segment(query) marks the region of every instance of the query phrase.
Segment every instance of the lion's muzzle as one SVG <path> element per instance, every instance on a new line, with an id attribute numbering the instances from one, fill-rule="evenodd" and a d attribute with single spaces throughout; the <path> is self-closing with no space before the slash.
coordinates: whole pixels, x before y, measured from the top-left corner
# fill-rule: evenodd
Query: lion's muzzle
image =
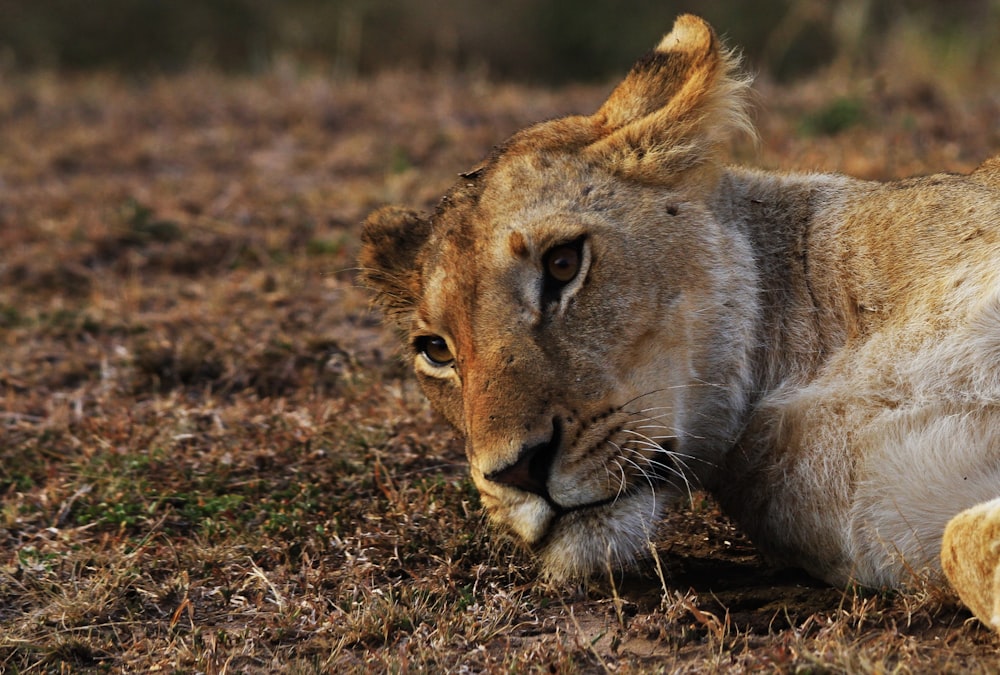
<path id="1" fill-rule="evenodd" d="M 552 432 L 548 440 L 543 442 L 524 446 L 512 464 L 484 475 L 487 480 L 540 496 L 554 506 L 548 487 L 548 482 L 554 461 L 559 452 L 562 441 L 561 423 L 555 418 L 552 424 Z"/>

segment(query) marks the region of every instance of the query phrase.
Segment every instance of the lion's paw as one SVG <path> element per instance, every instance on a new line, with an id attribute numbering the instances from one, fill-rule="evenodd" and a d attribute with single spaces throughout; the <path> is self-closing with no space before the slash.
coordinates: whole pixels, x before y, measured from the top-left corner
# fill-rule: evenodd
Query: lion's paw
<path id="1" fill-rule="evenodd" d="M 961 599 L 983 623 L 1000 632 L 1000 498 L 978 505 L 961 512 L 950 521 L 943 535 L 941 559 L 944 572 Z"/>

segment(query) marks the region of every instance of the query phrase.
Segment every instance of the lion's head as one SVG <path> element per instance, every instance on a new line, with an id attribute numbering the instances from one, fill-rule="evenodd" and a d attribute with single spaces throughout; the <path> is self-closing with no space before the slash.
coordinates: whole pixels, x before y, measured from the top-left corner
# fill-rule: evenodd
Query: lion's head
<path id="1" fill-rule="evenodd" d="M 719 149 L 734 130 L 748 129 L 742 102 L 747 82 L 734 75 L 735 58 L 723 49 L 709 26 L 697 17 L 683 15 L 655 49 L 640 61 L 595 114 L 553 120 L 526 129 L 499 146 L 481 167 L 464 175 L 428 219 L 407 209 L 385 208 L 370 215 L 363 228 L 362 274 L 384 312 L 405 334 L 416 375 L 433 405 L 465 436 L 472 474 L 492 521 L 511 530 L 540 554 L 546 573 L 561 579 L 632 558 L 648 541 L 649 532 L 662 507 L 710 474 L 721 450 L 731 445 L 737 433 L 749 372 L 754 275 L 746 245 L 726 234 L 713 215 L 720 174 Z"/>

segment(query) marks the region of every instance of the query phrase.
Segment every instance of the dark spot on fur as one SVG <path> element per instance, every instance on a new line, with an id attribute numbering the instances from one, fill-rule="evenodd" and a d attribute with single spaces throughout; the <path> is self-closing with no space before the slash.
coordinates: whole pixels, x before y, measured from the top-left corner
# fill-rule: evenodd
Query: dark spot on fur
<path id="1" fill-rule="evenodd" d="M 519 230 L 511 233 L 508 239 L 508 248 L 512 257 L 523 259 L 528 256 L 528 248 L 527 243 L 523 235 Z"/>
<path id="2" fill-rule="evenodd" d="M 679 213 L 679 209 L 677 205 L 669 205 L 667 208 L 667 213 L 671 216 L 675 216 Z"/>

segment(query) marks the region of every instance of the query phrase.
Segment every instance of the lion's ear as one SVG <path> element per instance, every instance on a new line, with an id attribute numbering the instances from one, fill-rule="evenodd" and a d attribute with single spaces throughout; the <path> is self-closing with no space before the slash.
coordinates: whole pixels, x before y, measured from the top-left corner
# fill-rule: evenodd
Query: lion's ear
<path id="1" fill-rule="evenodd" d="M 361 235 L 362 247 L 359 256 L 361 281 L 375 292 L 375 303 L 381 307 L 388 317 L 402 325 L 416 303 L 421 293 L 421 277 L 418 261 L 418 254 L 427 240 L 431 229 L 429 221 L 422 219 L 415 211 L 394 207 L 385 207 L 370 214 L 364 223 Z"/>
<path id="2" fill-rule="evenodd" d="M 655 49 L 637 62 L 626 78 L 591 119 L 603 130 L 602 138 L 590 147 L 616 171 L 641 179 L 662 180 L 686 170 L 715 160 L 720 146 L 738 130 L 754 134 L 746 112 L 746 95 L 750 79 L 737 75 L 739 58 L 723 48 L 711 27 L 703 20 L 692 15 L 682 15 Z"/>

